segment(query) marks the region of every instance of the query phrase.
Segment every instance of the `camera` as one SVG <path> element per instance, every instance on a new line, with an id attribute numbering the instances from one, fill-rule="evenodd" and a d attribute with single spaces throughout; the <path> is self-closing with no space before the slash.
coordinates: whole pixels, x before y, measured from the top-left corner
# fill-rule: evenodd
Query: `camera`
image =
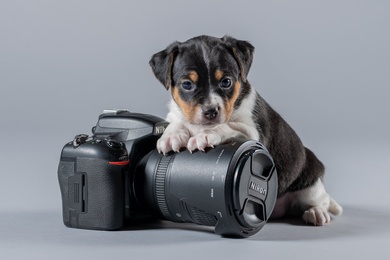
<path id="1" fill-rule="evenodd" d="M 111 110 L 101 114 L 96 125 L 92 129 L 93 136 L 78 135 L 63 147 L 58 169 L 58 176 L 62 199 L 63 220 L 66 227 L 103 230 L 114 230 L 122 228 L 128 224 L 135 223 L 137 219 L 155 218 L 177 222 L 187 222 L 215 227 L 215 233 L 228 237 L 247 237 L 255 234 L 264 226 L 271 214 L 277 198 L 277 174 L 273 160 L 267 150 L 261 143 L 251 140 L 233 139 L 228 143 L 208 149 L 191 153 L 186 150 L 177 153 L 161 154 L 155 149 L 156 143 L 168 125 L 167 121 L 155 116 L 131 112 L 124 110 Z"/>

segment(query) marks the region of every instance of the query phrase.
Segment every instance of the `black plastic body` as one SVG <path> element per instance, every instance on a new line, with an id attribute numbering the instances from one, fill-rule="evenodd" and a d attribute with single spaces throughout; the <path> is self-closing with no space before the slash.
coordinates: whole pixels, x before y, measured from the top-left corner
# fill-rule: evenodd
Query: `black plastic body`
<path id="1" fill-rule="evenodd" d="M 104 230 L 112 230 L 121 228 L 127 220 L 148 217 L 147 213 L 143 212 L 140 208 L 133 195 L 132 178 L 134 169 L 140 159 L 154 148 L 158 139 L 164 131 L 168 123 L 158 117 L 126 111 L 113 112 L 101 114 L 96 125 L 93 129 L 93 139 L 76 147 L 72 141 L 65 145 L 62 151 L 58 171 L 58 177 L 61 191 L 63 208 L 63 221 L 67 227 Z M 109 164 L 116 161 L 127 161 L 127 164 Z M 109 145 L 115 143 L 124 144 L 120 147 Z"/>
<path id="2" fill-rule="evenodd" d="M 124 204 L 123 169 L 128 165 L 128 154 L 126 148 L 122 143 L 112 140 L 94 138 L 76 147 L 71 142 L 65 145 L 62 151 L 58 171 L 58 177 L 62 196 L 63 218 L 64 224 L 69 227 L 92 229 L 96 229 L 111 230 L 120 228 L 123 224 Z"/>

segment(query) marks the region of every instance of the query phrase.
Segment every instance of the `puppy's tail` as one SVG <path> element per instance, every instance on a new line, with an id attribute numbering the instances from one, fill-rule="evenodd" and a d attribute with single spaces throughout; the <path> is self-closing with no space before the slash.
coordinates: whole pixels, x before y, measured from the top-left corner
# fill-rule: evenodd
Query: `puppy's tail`
<path id="1" fill-rule="evenodd" d="M 338 216 L 342 214 L 343 210 L 343 208 L 332 198 L 330 198 L 329 212 L 335 216 Z"/>

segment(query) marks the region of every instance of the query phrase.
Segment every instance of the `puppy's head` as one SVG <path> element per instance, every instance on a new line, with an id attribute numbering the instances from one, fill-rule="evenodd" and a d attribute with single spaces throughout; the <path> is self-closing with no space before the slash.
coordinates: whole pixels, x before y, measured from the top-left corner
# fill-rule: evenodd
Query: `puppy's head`
<path id="1" fill-rule="evenodd" d="M 164 50 L 153 55 L 149 63 L 156 77 L 168 90 L 171 89 L 173 99 L 180 108 L 189 122 L 193 124 L 214 124 L 223 123 L 229 121 L 234 108 L 239 104 L 242 97 L 248 91 L 249 85 L 246 78 L 252 62 L 254 47 L 246 41 L 242 41 L 226 36 L 222 38 L 218 38 L 207 36 L 199 36 L 182 43 L 178 42 L 174 42 Z"/>

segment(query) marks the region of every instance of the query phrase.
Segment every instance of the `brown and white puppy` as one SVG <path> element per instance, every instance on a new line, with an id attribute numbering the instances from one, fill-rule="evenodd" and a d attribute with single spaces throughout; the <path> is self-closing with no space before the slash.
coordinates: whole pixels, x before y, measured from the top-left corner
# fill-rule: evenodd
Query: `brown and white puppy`
<path id="1" fill-rule="evenodd" d="M 166 119 L 170 123 L 162 137 L 158 140 L 157 148 L 160 152 L 165 154 L 171 151 L 179 152 L 181 148 L 186 148 L 191 152 L 197 149 L 203 151 L 208 147 L 212 147 L 228 141 L 233 137 L 241 137 L 258 140 L 266 146 L 275 161 L 278 174 L 278 199 L 272 217 L 279 218 L 287 214 L 299 212 L 307 223 L 311 223 L 315 225 L 323 225 L 330 222 L 330 214 L 339 215 L 343 212 L 341 206 L 331 198 L 325 190 L 322 180 L 324 173 L 324 166 L 310 150 L 304 147 L 300 139 L 295 132 L 283 119 L 278 113 L 273 110 L 248 82 L 247 77 L 253 58 L 254 48 L 250 43 L 229 37 L 218 38 L 207 36 L 199 36 L 182 43 L 174 42 L 164 50 L 153 55 L 150 64 L 156 77 L 172 94 L 172 99 L 169 105 L 170 110 Z"/>

